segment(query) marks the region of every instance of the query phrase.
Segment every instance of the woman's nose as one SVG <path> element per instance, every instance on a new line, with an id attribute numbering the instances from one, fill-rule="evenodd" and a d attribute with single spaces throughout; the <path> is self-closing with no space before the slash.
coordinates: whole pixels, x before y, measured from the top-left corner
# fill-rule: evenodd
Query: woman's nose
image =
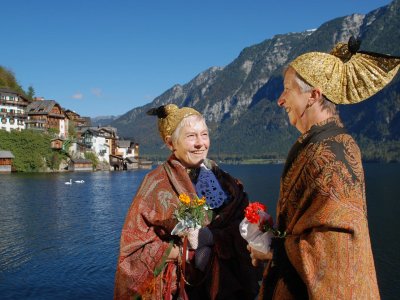
<path id="1" fill-rule="evenodd" d="M 202 145 L 202 140 L 200 136 L 197 136 L 195 140 L 195 145 L 193 146 L 197 147 L 201 147 Z"/>
<path id="2" fill-rule="evenodd" d="M 281 94 L 277 101 L 278 106 L 282 107 L 284 103 L 285 102 L 283 96 L 282 98 L 282 94 Z"/>

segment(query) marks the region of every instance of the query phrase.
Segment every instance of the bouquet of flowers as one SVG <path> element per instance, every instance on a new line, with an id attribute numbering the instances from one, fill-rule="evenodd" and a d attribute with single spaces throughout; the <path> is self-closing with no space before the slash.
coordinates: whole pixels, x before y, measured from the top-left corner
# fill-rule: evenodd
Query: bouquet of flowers
<path id="1" fill-rule="evenodd" d="M 273 219 L 267 212 L 266 206 L 264 204 L 257 202 L 253 202 L 248 205 L 245 210 L 245 217 L 240 224 L 239 228 L 241 235 L 249 244 L 253 248 L 261 252 L 266 253 L 270 251 L 270 246 L 272 237 L 279 235 L 278 231 L 274 229 L 273 224 Z"/>
<path id="2" fill-rule="evenodd" d="M 174 228 L 171 233 L 173 235 L 184 235 L 190 229 L 197 229 L 201 228 L 204 224 L 206 220 L 206 216 L 209 209 L 208 205 L 206 203 L 206 198 L 203 196 L 201 199 L 196 196 L 193 200 L 187 194 L 180 194 L 179 197 L 180 202 L 174 214 L 174 215 L 179 222 L 177 224 Z"/>

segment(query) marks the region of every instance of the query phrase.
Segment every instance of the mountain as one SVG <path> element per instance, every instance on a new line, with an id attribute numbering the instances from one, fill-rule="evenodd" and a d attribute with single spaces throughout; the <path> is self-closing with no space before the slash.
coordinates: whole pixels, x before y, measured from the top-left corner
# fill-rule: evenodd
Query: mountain
<path id="1" fill-rule="evenodd" d="M 237 58 L 225 67 L 212 67 L 199 74 L 187 84 L 174 86 L 148 104 L 131 110 L 113 121 L 111 125 L 117 128 L 120 136 L 131 138 L 141 144 L 141 153 L 155 157 L 165 157 L 168 152 L 163 145 L 158 135 L 156 118 L 147 116 L 145 112 L 150 108 L 173 102 L 179 106 L 191 106 L 203 113 L 209 126 L 212 144 L 209 156 L 218 159 L 265 158 L 285 158 L 292 142 L 300 135 L 289 123 L 285 112 L 275 104 L 282 90 L 282 71 L 285 65 L 300 54 L 311 51 L 320 51 L 329 52 L 338 41 L 347 41 L 351 35 L 362 40 L 361 50 L 373 51 L 395 55 L 400 55 L 400 0 L 396 0 L 386 6 L 379 8 L 365 15 L 355 14 L 334 19 L 323 24 L 318 29 L 297 33 L 279 34 L 258 44 L 243 49 Z M 361 146 L 365 160 L 400 161 L 400 80 L 398 75 L 388 87 L 370 99 L 358 105 L 339 106 L 340 114 L 350 133 L 354 135 Z"/>
<path id="2" fill-rule="evenodd" d="M 117 116 L 99 116 L 91 118 L 91 126 L 106 126 L 110 124 L 119 117 Z"/>

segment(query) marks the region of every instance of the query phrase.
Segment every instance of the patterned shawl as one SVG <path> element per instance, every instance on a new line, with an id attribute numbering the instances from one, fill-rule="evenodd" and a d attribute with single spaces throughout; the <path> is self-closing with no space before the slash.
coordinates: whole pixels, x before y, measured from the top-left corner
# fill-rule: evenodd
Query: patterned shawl
<path id="1" fill-rule="evenodd" d="M 130 207 L 122 230 L 120 246 L 120 252 L 116 274 L 114 299 L 132 299 L 135 295 L 140 296 L 144 299 L 165 299 L 171 296 L 175 299 L 179 290 L 179 271 L 176 261 L 165 261 L 173 244 L 179 244 L 181 240 L 169 234 L 177 222 L 172 215 L 179 203 L 178 196 L 182 193 L 187 193 L 192 198 L 195 194 L 195 189 L 185 169 L 175 157 L 171 156 L 169 160 L 146 175 Z M 245 241 L 239 234 L 238 226 L 244 215 L 243 211 L 248 203 L 248 199 L 241 183 L 223 171 L 214 162 L 209 161 L 210 166 L 224 190 L 230 197 L 230 202 L 218 210 L 214 219 L 208 226 L 213 234 L 215 243 L 209 265 L 209 269 L 196 286 L 185 286 L 190 299 L 201 297 L 205 299 L 254 299 L 258 291 L 258 281 L 262 275 L 251 264 Z"/>
<path id="2" fill-rule="evenodd" d="M 274 259 L 266 269 L 259 299 L 379 299 L 379 295 L 367 221 L 364 180 L 360 151 L 354 140 L 346 133 L 338 117 L 334 117 L 314 126 L 306 133 L 299 138 L 289 153 L 281 180 L 280 195 L 277 207 L 277 219 L 279 230 L 287 233 L 287 238 L 274 240 Z"/>

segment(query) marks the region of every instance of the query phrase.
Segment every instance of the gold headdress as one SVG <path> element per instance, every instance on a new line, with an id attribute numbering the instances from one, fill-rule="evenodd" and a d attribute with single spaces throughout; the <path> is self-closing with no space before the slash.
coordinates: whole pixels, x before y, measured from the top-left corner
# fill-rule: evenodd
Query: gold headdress
<path id="1" fill-rule="evenodd" d="M 315 52 L 311 52 L 301 55 L 289 64 L 305 81 L 314 87 L 318 87 L 322 89 L 322 93 L 332 102 L 336 104 L 352 104 L 360 102 L 370 97 L 382 89 L 393 79 L 400 67 L 400 57 L 390 56 L 371 52 L 359 51 L 360 42 L 351 37 L 348 43 L 338 43 L 330 53 Z"/>
<path id="2" fill-rule="evenodd" d="M 163 141 L 167 135 L 172 135 L 179 123 L 186 117 L 193 115 L 202 115 L 198 111 L 190 107 L 186 107 L 178 108 L 178 106 L 174 104 L 167 104 L 169 105 L 161 106 L 157 108 L 150 109 L 147 113 L 149 115 L 158 115 L 158 128 Z"/>

